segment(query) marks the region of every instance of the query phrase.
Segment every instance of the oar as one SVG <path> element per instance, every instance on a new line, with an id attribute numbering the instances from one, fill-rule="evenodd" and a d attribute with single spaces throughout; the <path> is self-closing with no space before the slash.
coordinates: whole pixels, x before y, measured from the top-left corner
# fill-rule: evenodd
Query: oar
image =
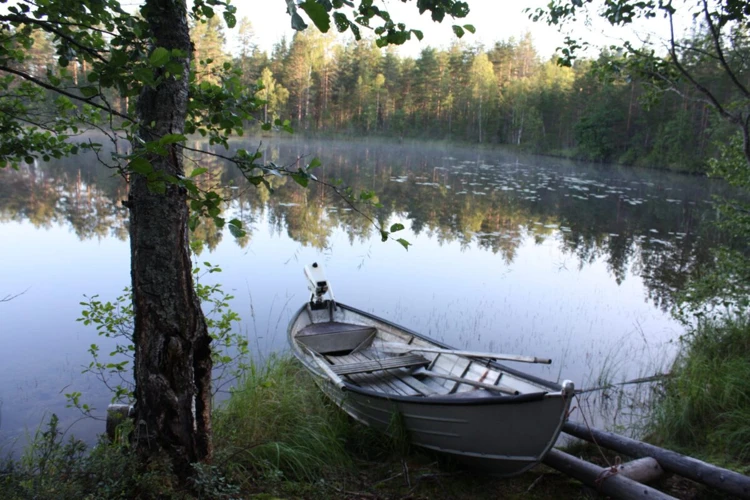
<path id="1" fill-rule="evenodd" d="M 303 346 L 306 351 L 310 354 L 312 358 L 325 373 L 334 383 L 339 389 L 344 390 L 345 388 L 345 384 L 341 378 L 336 374 L 324 360 L 319 357 L 316 353 L 306 346 Z"/>
<path id="2" fill-rule="evenodd" d="M 420 368 L 412 372 L 413 375 L 422 375 L 449 380 L 476 387 L 505 393 L 513 395 L 518 395 L 519 391 L 500 384 L 496 385 L 488 384 L 450 375 L 438 373 L 424 368 Z"/>
<path id="3" fill-rule="evenodd" d="M 425 352 L 445 354 L 451 354 L 475 358 L 486 358 L 498 360 L 513 361 L 532 363 L 551 364 L 551 359 L 533 357 L 528 356 L 505 354 L 498 354 L 482 352 L 469 351 L 445 349 L 429 347 L 423 347 L 404 344 L 383 342 L 374 344 L 373 347 L 383 348 L 384 350 L 392 352 Z"/>

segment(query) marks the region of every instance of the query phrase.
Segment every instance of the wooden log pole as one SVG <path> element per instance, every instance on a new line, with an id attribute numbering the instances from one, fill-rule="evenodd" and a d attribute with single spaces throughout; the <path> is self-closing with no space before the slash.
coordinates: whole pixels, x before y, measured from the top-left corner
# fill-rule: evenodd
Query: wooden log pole
<path id="1" fill-rule="evenodd" d="M 107 409 L 106 425 L 105 427 L 108 438 L 113 442 L 115 441 L 117 432 L 117 427 L 128 418 L 132 418 L 134 414 L 134 409 L 132 405 L 124 404 L 110 404 Z"/>
<path id="2" fill-rule="evenodd" d="M 651 457 L 646 457 L 621 464 L 617 467 L 618 474 L 643 484 L 650 484 L 661 478 L 665 473 L 658 461 Z"/>
<path id="3" fill-rule="evenodd" d="M 635 458 L 654 457 L 665 470 L 671 472 L 741 498 L 750 499 L 750 477 L 668 450 L 609 432 L 589 427 L 577 422 L 568 421 L 563 426 L 562 430 L 566 433 L 587 441 L 594 442 L 600 446 Z"/>
<path id="4" fill-rule="evenodd" d="M 676 500 L 675 498 L 651 487 L 641 484 L 618 473 L 611 473 L 606 469 L 580 459 L 556 449 L 552 449 L 543 460 L 545 464 L 594 488 L 599 492 L 617 499 L 627 500 L 636 499 L 671 500 Z"/>

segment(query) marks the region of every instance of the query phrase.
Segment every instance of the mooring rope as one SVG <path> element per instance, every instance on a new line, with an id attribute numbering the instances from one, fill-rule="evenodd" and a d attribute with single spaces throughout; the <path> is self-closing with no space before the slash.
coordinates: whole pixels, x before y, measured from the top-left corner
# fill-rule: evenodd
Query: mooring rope
<path id="1" fill-rule="evenodd" d="M 670 372 L 665 374 L 657 374 L 652 376 L 636 378 L 628 381 L 604 385 L 602 386 L 579 390 L 574 391 L 577 394 L 581 394 L 603 390 L 617 387 L 618 386 L 633 385 L 646 383 L 658 381 L 671 377 Z"/>
<path id="2" fill-rule="evenodd" d="M 607 465 L 596 478 L 594 482 L 597 488 L 600 488 L 603 481 L 610 477 L 617 475 L 619 472 L 619 467 L 621 464 L 621 458 L 618 456 L 615 457 L 615 463 L 613 464 L 610 462 L 604 453 L 602 448 L 598 443 L 590 426 L 586 417 L 585 412 L 581 410 L 580 412 L 584 423 L 589 433 L 593 443 L 596 447 L 604 461 Z M 574 395 L 577 405 L 574 409 L 581 406 L 581 402 L 577 394 Z"/>

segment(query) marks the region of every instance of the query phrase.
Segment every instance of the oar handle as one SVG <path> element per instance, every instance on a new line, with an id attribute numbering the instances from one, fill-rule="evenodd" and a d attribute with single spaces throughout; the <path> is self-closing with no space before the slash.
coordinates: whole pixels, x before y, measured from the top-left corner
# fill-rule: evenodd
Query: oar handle
<path id="1" fill-rule="evenodd" d="M 340 390 L 345 390 L 345 384 L 341 377 L 336 374 L 324 360 L 320 358 L 318 354 L 306 346 L 304 346 L 305 349 L 316 363 L 331 380 Z"/>
<path id="2" fill-rule="evenodd" d="M 383 342 L 376 345 L 385 350 L 404 352 L 426 352 L 442 354 L 450 354 L 467 357 L 476 358 L 485 358 L 506 361 L 513 361 L 529 363 L 551 364 L 552 360 L 548 358 L 542 358 L 511 354 L 501 354 L 461 350 L 445 349 L 434 347 L 425 347 L 396 343 Z"/>

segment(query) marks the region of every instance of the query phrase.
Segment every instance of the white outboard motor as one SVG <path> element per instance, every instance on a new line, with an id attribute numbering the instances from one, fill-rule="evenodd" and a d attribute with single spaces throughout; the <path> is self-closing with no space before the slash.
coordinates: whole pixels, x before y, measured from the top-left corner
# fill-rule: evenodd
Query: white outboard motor
<path id="1" fill-rule="evenodd" d="M 335 300 L 322 268 L 318 263 L 314 263 L 310 266 L 305 266 L 304 273 L 308 280 L 308 287 L 311 293 L 310 304 L 313 309 L 316 309 L 325 307 L 324 301 L 324 297 L 327 293 L 333 303 Z"/>

